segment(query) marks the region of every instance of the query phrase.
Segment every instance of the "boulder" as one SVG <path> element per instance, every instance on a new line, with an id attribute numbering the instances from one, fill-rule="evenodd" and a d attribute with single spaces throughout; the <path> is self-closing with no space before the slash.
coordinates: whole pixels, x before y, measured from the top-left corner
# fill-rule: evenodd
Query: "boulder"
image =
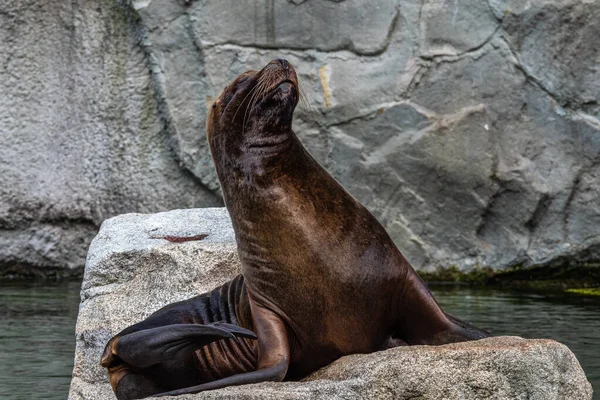
<path id="1" fill-rule="evenodd" d="M 105 221 L 89 249 L 82 288 L 80 309 L 77 322 L 75 363 L 69 396 L 70 400 L 102 400 L 114 398 L 104 369 L 99 362 L 105 343 L 115 334 L 129 325 L 139 321 L 164 305 L 191 297 L 222 284 L 239 273 L 239 261 L 230 220 L 224 208 L 180 210 L 148 215 L 126 214 Z M 479 341 L 441 346 L 423 346 L 401 347 L 370 354 L 344 357 L 299 382 L 269 383 L 226 388 L 201 394 L 176 397 L 182 400 L 201 399 L 343 399 L 353 398 L 372 399 L 476 399 L 489 398 L 591 400 L 592 389 L 574 354 L 565 346 L 552 340 L 527 340 L 516 337 L 497 337 Z M 181 243 L 174 243 L 164 239 L 169 236 L 187 237 L 198 239 Z"/>

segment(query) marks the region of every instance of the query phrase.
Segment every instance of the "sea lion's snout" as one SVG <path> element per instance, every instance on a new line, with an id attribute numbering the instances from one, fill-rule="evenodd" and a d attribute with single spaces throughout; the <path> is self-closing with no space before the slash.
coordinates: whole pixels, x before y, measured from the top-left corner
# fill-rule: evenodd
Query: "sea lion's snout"
<path id="1" fill-rule="evenodd" d="M 287 69 L 292 66 L 291 65 L 286 59 L 279 58 L 277 58 L 273 60 L 268 64 L 278 64 Z"/>
<path id="2" fill-rule="evenodd" d="M 299 87 L 297 75 L 295 69 L 287 60 L 278 58 L 271 61 L 260 71 L 260 76 L 258 80 L 259 85 L 264 85 L 258 104 L 258 108 L 263 110 L 268 109 L 273 113 L 284 117 L 284 119 L 291 119 L 291 115 L 299 100 Z"/>
<path id="3" fill-rule="evenodd" d="M 291 63 L 284 59 L 278 58 L 269 62 L 263 69 L 261 73 L 265 80 L 269 80 L 273 86 L 277 86 L 285 81 L 289 81 L 294 87 L 297 92 L 298 84 L 298 80 L 296 72 L 294 68 Z"/>
<path id="4" fill-rule="evenodd" d="M 268 63 L 267 66 L 271 66 L 273 65 L 277 67 L 283 68 L 286 71 L 290 71 L 294 73 L 295 75 L 295 71 L 293 67 L 286 59 L 276 58 Z"/>
<path id="5" fill-rule="evenodd" d="M 298 83 L 296 72 L 293 66 L 285 59 L 277 58 L 268 63 L 265 69 L 275 70 L 278 78 L 287 80 L 296 87 Z"/>

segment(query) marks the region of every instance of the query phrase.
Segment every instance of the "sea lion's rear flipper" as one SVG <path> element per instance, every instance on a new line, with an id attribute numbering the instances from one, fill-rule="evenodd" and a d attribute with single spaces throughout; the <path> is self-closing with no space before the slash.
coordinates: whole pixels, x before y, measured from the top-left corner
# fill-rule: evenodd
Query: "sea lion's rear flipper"
<path id="1" fill-rule="evenodd" d="M 478 328 L 471 324 L 452 316 L 452 315 L 446 313 L 446 317 L 450 320 L 452 326 L 446 336 L 446 339 L 448 343 L 481 339 L 492 336 L 491 333 L 482 329 Z"/>
<path id="2" fill-rule="evenodd" d="M 258 338 L 258 368 L 254 371 L 234 375 L 213 381 L 194 386 L 162 393 L 153 396 L 153 397 L 172 396 L 184 394 L 191 394 L 225 387 L 271 381 L 281 382 L 286 376 L 290 360 L 289 334 L 283 320 L 272 311 L 251 301 L 252 319 Z"/>
<path id="3" fill-rule="evenodd" d="M 401 339 L 410 345 L 437 345 L 481 339 L 491 336 L 489 333 L 444 312 L 420 277 L 413 272 L 408 274 L 405 281 L 403 294 L 399 297 L 398 314 L 393 338 Z"/>
<path id="4" fill-rule="evenodd" d="M 256 339 L 256 335 L 251 331 L 232 324 L 219 322 L 207 325 L 193 324 L 176 324 L 142 330 L 130 333 L 118 338 L 110 345 L 106 349 L 102 359 L 104 366 L 105 360 L 116 357 L 131 366 L 138 368 L 145 368 L 165 361 L 179 358 L 191 353 L 197 349 L 217 340 L 229 338 L 243 337 Z"/>

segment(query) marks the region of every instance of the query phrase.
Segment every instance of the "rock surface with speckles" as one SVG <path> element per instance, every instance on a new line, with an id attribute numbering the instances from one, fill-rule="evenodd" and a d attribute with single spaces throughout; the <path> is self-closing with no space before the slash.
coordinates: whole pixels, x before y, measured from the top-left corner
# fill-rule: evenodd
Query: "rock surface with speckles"
<path id="1" fill-rule="evenodd" d="M 0 275 L 81 275 L 87 249 L 103 219 L 127 212 L 153 212 L 176 208 L 223 205 L 219 196 L 209 190 L 185 168 L 180 167 L 173 141 L 160 114 L 147 54 L 139 44 L 138 29 L 129 6 L 112 1 L 20 1 L 0 0 Z"/>
<path id="2" fill-rule="evenodd" d="M 516 265 L 544 265 L 566 260 L 581 262 L 600 259 L 600 23 L 600 2 L 591 0 L 470 0 L 450 1 L 384 0 L 375 2 L 360 0 L 221 1 L 141 0 L 60 1 L 52 3 L 0 1 L 0 133 L 0 174 L 5 184 L 0 186 L 0 266 L 19 263 L 49 270 L 82 266 L 87 245 L 103 219 L 124 212 L 143 212 L 219 204 L 219 188 L 203 129 L 209 104 L 232 79 L 247 69 L 260 68 L 275 57 L 287 58 L 297 69 L 310 109 L 299 107 L 293 127 L 309 151 L 382 222 L 411 263 L 419 270 L 454 265 L 464 270 L 480 265 L 499 269 Z"/>
<path id="3" fill-rule="evenodd" d="M 231 222 L 224 208 L 214 209 L 179 210 L 149 215 L 129 214 L 106 220 L 90 248 L 81 295 L 82 300 L 77 322 L 75 364 L 69 396 L 69 400 L 105 400 L 114 398 L 104 368 L 100 367 L 99 361 L 106 342 L 122 329 L 141 320 L 162 306 L 205 292 L 234 277 L 240 270 Z M 400 347 L 372 354 L 347 356 L 320 370 L 300 382 L 268 383 L 227 388 L 196 395 L 173 397 L 173 400 L 214 399 L 278 400 L 283 399 L 459 399 L 463 400 L 488 399 L 591 400 L 591 386 L 575 356 L 566 346 L 551 340 L 527 340 L 515 337 L 497 337 L 479 341 L 441 346 L 422 346 Z M 205 237 L 201 240 L 173 244 L 162 238 L 167 236 L 186 237 Z"/>

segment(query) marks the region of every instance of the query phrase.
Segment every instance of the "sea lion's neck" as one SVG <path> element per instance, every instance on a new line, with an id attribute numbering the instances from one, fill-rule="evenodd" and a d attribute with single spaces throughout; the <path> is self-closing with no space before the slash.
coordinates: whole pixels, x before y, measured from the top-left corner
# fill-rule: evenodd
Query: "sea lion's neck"
<path id="1" fill-rule="evenodd" d="M 294 140 L 297 139 L 290 126 L 284 129 L 269 132 L 263 132 L 253 135 L 245 135 L 240 145 L 240 149 L 243 157 L 242 163 L 248 160 L 263 162 L 283 156 L 290 152 L 290 148 L 294 145 Z"/>
<path id="2" fill-rule="evenodd" d="M 286 129 L 268 132 L 263 132 L 245 135 L 236 143 L 225 144 L 227 149 L 225 158 L 216 161 L 217 169 L 222 185 L 230 189 L 237 191 L 244 187 L 257 185 L 262 186 L 274 181 L 288 170 L 291 163 L 297 162 L 298 154 L 303 153 L 297 151 L 298 147 L 302 147 L 291 127 Z"/>

